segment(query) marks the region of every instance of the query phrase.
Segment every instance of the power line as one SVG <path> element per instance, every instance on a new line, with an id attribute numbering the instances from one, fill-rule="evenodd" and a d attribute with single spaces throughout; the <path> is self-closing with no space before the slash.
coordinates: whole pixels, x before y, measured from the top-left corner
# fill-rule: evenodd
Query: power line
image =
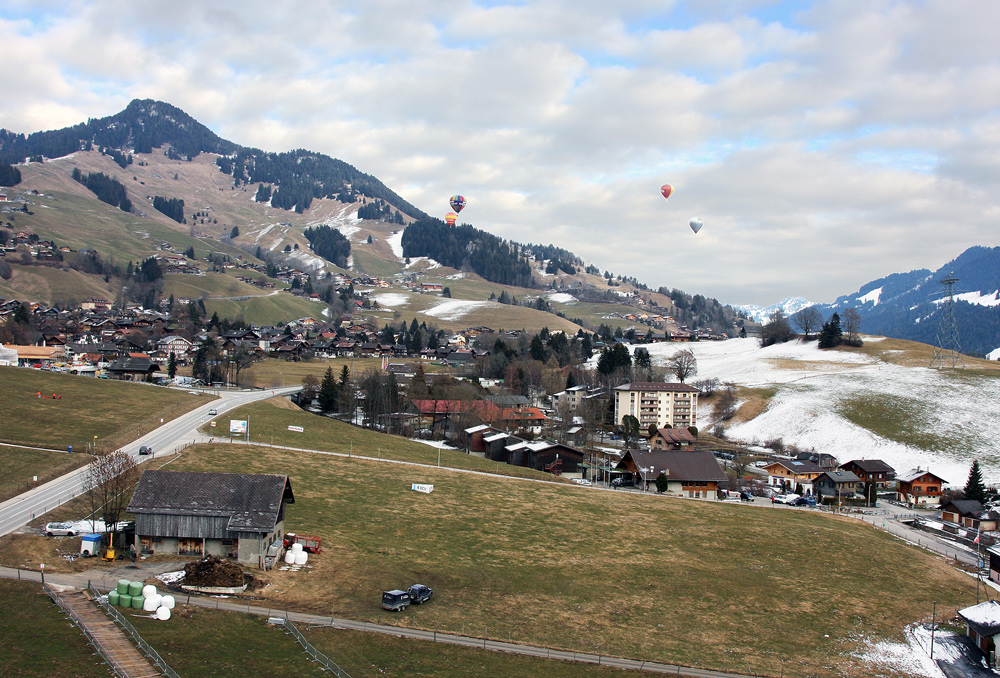
<path id="1" fill-rule="evenodd" d="M 944 286 L 944 298 L 941 303 L 940 310 L 940 321 L 935 345 L 930 367 L 935 368 L 949 367 L 954 368 L 963 367 L 963 362 L 958 327 L 954 312 L 954 286 L 959 280 L 951 273 L 938 282 Z"/>

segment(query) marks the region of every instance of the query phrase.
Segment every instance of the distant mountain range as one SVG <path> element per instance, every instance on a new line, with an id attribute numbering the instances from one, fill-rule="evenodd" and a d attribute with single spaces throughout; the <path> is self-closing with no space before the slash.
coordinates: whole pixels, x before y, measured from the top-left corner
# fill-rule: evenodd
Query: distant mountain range
<path id="1" fill-rule="evenodd" d="M 749 306 L 736 307 L 757 322 L 766 322 L 775 310 L 781 310 L 787 317 L 812 304 L 827 318 L 851 306 L 861 314 L 863 332 L 917 341 L 933 345 L 937 342 L 946 288 L 940 281 L 950 277 L 958 279 L 953 286 L 955 315 L 963 354 L 986 356 L 1000 349 L 1000 247 L 975 246 L 969 249 L 934 272 L 925 269 L 893 274 L 865 284 L 857 292 L 839 297 L 833 304 L 813 304 L 800 297 L 791 297 L 769 307 Z"/>

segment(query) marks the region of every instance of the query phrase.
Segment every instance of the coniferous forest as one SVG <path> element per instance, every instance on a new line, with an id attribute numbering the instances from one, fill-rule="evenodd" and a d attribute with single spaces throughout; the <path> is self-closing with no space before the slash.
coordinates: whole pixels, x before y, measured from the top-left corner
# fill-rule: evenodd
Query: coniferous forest
<path id="1" fill-rule="evenodd" d="M 78 168 L 73 168 L 72 178 L 85 186 L 95 194 L 99 200 L 113 206 L 117 207 L 126 212 L 131 212 L 133 206 L 127 196 L 125 186 L 114 178 L 102 173 L 94 173 L 82 174 Z"/>
<path id="2" fill-rule="evenodd" d="M 305 237 L 309 240 L 311 250 L 316 254 L 342 268 L 347 268 L 347 260 L 351 248 L 349 240 L 338 230 L 326 225 L 322 225 L 314 228 L 309 228 L 304 231 Z"/>
<path id="3" fill-rule="evenodd" d="M 157 210 L 169 217 L 178 223 L 182 223 L 184 220 L 183 208 L 184 210 L 184 201 L 180 199 L 155 196 L 153 200 L 153 207 Z"/>
<path id="4" fill-rule="evenodd" d="M 428 256 L 444 265 L 461 270 L 473 271 L 490 282 L 523 287 L 537 287 L 532 276 L 532 269 L 526 258 L 520 255 L 516 247 L 496 236 L 466 224 L 450 227 L 439 219 L 427 217 L 411 223 L 403 232 L 402 241 L 404 257 Z"/>

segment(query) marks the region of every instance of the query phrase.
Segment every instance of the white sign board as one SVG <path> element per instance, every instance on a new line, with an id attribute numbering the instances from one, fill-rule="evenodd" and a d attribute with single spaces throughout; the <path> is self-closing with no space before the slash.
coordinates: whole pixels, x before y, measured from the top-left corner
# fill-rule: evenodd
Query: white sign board
<path id="1" fill-rule="evenodd" d="M 247 427 L 248 423 L 247 420 L 230 420 L 230 434 L 245 434 L 247 431 Z"/>
<path id="2" fill-rule="evenodd" d="M 304 432 L 304 428 L 300 426 L 288 425 L 287 429 L 290 431 L 299 432 Z"/>
<path id="3" fill-rule="evenodd" d="M 418 492 L 430 494 L 433 490 L 434 485 L 428 484 L 412 484 L 411 489 Z"/>

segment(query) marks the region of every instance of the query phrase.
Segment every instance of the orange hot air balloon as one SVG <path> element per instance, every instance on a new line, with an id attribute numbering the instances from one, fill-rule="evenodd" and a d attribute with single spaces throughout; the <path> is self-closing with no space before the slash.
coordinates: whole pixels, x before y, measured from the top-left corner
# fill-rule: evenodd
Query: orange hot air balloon
<path id="1" fill-rule="evenodd" d="M 674 190 L 672 186 L 668 184 L 664 184 L 660 189 L 660 191 L 664 198 L 667 199 L 671 196 Z"/>
<path id="2" fill-rule="evenodd" d="M 458 215 L 452 212 L 445 215 L 445 221 L 448 226 L 454 226 L 458 217 Z"/>

